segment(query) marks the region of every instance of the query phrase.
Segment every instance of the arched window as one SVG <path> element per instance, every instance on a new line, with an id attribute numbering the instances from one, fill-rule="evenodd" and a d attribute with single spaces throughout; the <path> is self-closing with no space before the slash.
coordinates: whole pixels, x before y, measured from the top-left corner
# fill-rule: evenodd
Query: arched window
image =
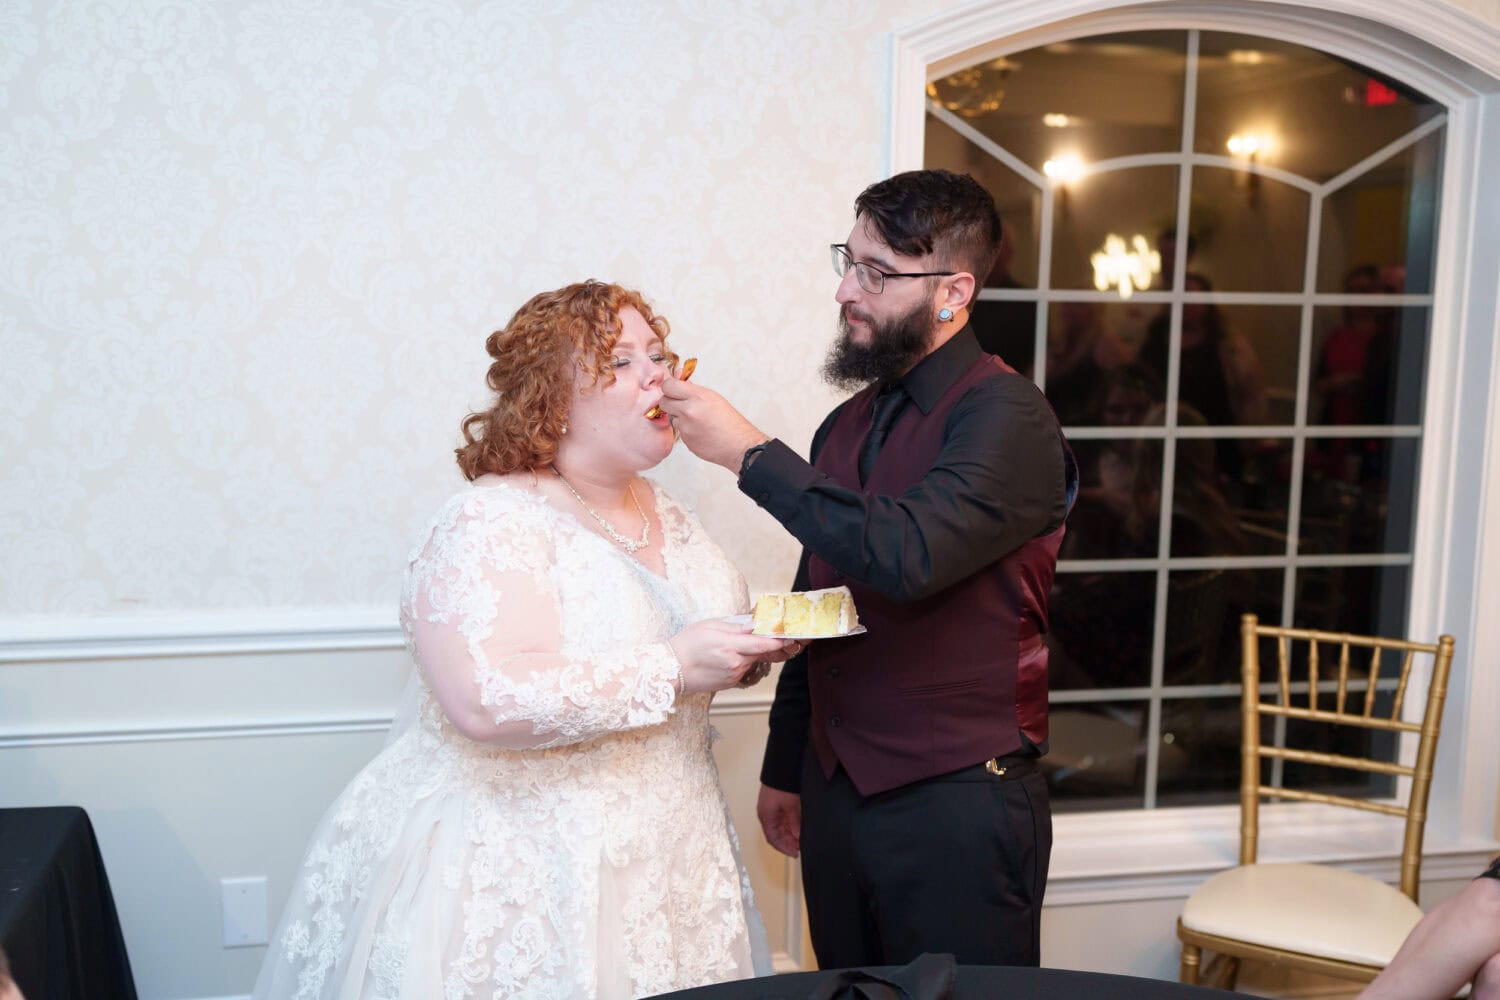
<path id="1" fill-rule="evenodd" d="M 1008 242 L 972 320 L 983 344 L 1042 385 L 1063 422 L 1083 468 L 1082 494 L 1070 523 L 1052 601 L 1052 740 L 1046 768 L 1060 810 L 1233 802 L 1239 781 L 1238 616 L 1339 631 L 1399 635 L 1407 631 L 1417 465 L 1433 297 L 1433 267 L 1446 114 L 1434 99 L 1366 67 L 1306 46 L 1239 33 L 1190 29 L 1115 32 L 1067 39 L 965 65 L 928 82 L 924 164 L 973 174 L 995 194 Z M 1356 794 L 1386 795 L 1389 780 L 1375 775 L 1350 786 L 1347 777 L 1289 767 L 1280 781 Z"/>

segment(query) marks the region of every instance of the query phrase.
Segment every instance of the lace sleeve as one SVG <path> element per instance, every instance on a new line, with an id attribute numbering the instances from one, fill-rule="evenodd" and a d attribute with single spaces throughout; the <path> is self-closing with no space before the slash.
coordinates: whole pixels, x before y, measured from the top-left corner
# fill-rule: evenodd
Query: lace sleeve
<path id="1" fill-rule="evenodd" d="M 664 527 L 677 534 L 677 544 L 680 549 L 693 552 L 696 564 L 703 579 L 715 581 L 711 586 L 701 585 L 695 589 L 699 597 L 706 600 L 697 610 L 702 617 L 745 614 L 752 609 L 746 582 L 741 573 L 711 538 L 695 513 L 662 488 L 653 484 L 662 502 L 662 519 Z M 753 664 L 738 683 L 739 688 L 750 688 L 770 675 L 772 664 L 762 660 Z"/>
<path id="2" fill-rule="evenodd" d="M 583 658 L 564 655 L 558 594 L 551 576 L 554 550 L 546 523 L 509 503 L 500 508 L 481 499 L 467 501 L 439 519 L 428 541 L 408 569 L 407 595 L 415 654 L 436 700 L 455 727 L 470 739 L 516 749 L 544 748 L 586 741 L 609 732 L 660 724 L 674 711 L 679 664 L 666 642 L 626 647 Z"/>

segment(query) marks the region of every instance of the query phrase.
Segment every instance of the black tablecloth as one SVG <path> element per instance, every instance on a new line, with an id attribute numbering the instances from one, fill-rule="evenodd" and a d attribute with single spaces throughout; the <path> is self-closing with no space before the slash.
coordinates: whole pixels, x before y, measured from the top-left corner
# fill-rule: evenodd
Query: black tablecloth
<path id="1" fill-rule="evenodd" d="M 88 815 L 78 807 L 0 809 L 0 946 L 8 953 L 13 977 L 28 1000 L 136 1000 L 136 991 L 103 862 Z"/>
<path id="2" fill-rule="evenodd" d="M 975 965 L 959 966 L 953 1000 L 1221 1000 L 1243 996 L 1224 991 L 1157 980 L 1076 971 Z M 806 1000 L 822 981 L 836 975 L 839 969 L 816 972 L 787 974 L 739 981 L 662 994 L 655 1000 Z M 895 972 L 895 966 L 871 970 L 884 973 Z"/>

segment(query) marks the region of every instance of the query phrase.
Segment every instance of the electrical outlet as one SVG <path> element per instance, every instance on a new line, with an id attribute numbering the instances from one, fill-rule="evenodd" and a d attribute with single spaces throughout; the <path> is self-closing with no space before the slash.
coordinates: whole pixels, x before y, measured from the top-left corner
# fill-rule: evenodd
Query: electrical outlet
<path id="1" fill-rule="evenodd" d="M 227 878 L 221 880 L 221 892 L 223 927 L 223 946 L 227 948 L 264 945 L 268 943 L 268 909 L 266 876 L 243 878 Z"/>

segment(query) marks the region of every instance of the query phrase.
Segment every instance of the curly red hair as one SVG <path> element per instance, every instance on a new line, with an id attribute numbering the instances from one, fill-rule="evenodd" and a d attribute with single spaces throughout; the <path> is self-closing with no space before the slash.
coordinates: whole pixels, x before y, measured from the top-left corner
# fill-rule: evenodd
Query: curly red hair
<path id="1" fill-rule="evenodd" d="M 655 314 L 639 292 L 613 284 L 591 280 L 536 295 L 515 312 L 506 327 L 488 335 L 485 349 L 493 359 L 485 380 L 497 398 L 488 410 L 471 413 L 461 423 L 465 444 L 455 450 L 457 461 L 466 479 L 545 467 L 553 462 L 574 395 L 574 366 L 591 375 L 590 385 L 615 382 L 610 355 L 621 333 L 620 311 L 628 307 L 636 310 L 661 340 L 670 364 L 675 368 L 677 357 L 665 346 L 670 327 L 665 318 Z"/>

